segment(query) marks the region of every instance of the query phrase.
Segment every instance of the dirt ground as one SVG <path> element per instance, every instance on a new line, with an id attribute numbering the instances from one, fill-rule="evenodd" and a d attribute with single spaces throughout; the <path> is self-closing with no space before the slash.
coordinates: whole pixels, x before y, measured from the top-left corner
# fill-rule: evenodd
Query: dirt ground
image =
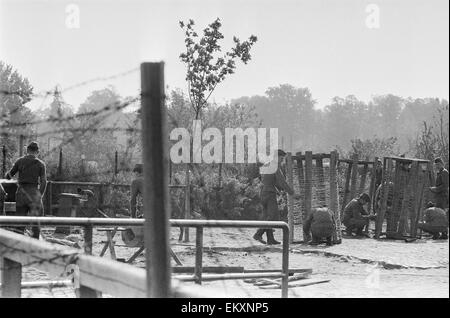
<path id="1" fill-rule="evenodd" d="M 289 297 L 321 298 L 326 297 L 440 297 L 445 298 L 449 297 L 449 240 L 434 241 L 430 239 L 424 239 L 408 243 L 402 241 L 344 238 L 342 244 L 329 247 L 324 245 L 314 246 L 299 244 L 290 245 L 289 268 L 310 268 L 314 271 L 310 278 L 330 279 L 327 283 L 289 289 Z M 204 229 L 204 247 L 203 262 L 204 266 L 242 266 L 246 269 L 281 269 L 281 246 L 268 247 L 252 239 L 253 229 Z M 227 297 L 281 297 L 281 289 L 263 289 L 240 280 L 223 281 L 204 282 L 203 286 L 212 288 L 226 294 Z M 190 243 L 178 242 L 178 229 L 174 228 L 172 232 L 171 247 L 185 266 L 194 266 L 195 252 L 195 230 L 190 230 Z M 50 290 L 44 289 L 23 289 L 23 297 L 74 297 L 73 288 L 54 288 Z M 115 238 L 117 258 L 128 258 L 138 249 L 125 247 L 119 233 Z M 29 267 L 24 274 L 24 281 L 48 279 L 47 275 Z M 103 232 L 96 231 L 94 237 L 94 255 L 99 255 L 106 237 Z M 145 267 L 145 257 L 142 253 L 132 264 L 141 267 Z M 281 241 L 281 231 L 276 231 L 276 238 Z M 105 256 L 109 257 L 109 250 Z M 173 260 L 173 266 L 177 266 Z"/>

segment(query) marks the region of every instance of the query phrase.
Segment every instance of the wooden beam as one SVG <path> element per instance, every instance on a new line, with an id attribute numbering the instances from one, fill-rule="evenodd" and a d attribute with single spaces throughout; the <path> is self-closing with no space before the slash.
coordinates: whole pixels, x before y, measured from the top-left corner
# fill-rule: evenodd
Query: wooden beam
<path id="1" fill-rule="evenodd" d="M 358 155 L 356 154 L 355 153 L 352 157 L 353 162 L 352 163 L 352 169 L 350 187 L 350 200 L 354 199 L 356 196 L 357 181 L 358 171 Z"/>
<path id="2" fill-rule="evenodd" d="M 319 202 L 324 204 L 326 206 L 328 205 L 326 201 L 326 190 L 324 176 L 323 160 L 322 158 L 318 158 L 314 161 L 316 161 L 316 163 L 317 185 L 316 190 Z"/>
<path id="3" fill-rule="evenodd" d="M 289 242 L 292 243 L 294 238 L 294 214 L 293 216 L 294 210 L 294 196 L 289 194 L 288 197 L 288 214 L 289 236 Z M 287 181 L 289 185 L 292 189 L 294 188 L 293 183 L 293 169 L 292 156 L 291 152 L 288 152 L 286 156 L 286 165 Z"/>
<path id="4" fill-rule="evenodd" d="M 2 287 L 1 294 L 3 298 L 21 298 L 21 291 L 22 269 L 22 264 L 5 257 L 3 257 L 2 263 L 1 279 L 2 283 Z"/>
<path id="5" fill-rule="evenodd" d="M 343 212 L 346 206 L 349 201 L 350 191 L 350 185 L 351 175 L 353 163 L 348 163 L 347 170 L 346 169 L 345 179 L 344 192 L 342 205 L 341 210 L 341 217 L 343 216 Z"/>
<path id="6" fill-rule="evenodd" d="M 297 171 L 299 187 L 299 193 L 301 198 L 300 201 L 300 221 L 302 221 L 302 217 L 305 212 L 305 180 L 303 166 L 303 160 L 297 160 Z M 296 157 L 301 157 L 302 152 L 298 152 Z"/>
<path id="7" fill-rule="evenodd" d="M 164 63 L 141 63 L 141 99 L 143 159 L 144 191 L 143 196 L 145 223 L 144 221 L 144 244 L 146 251 L 147 289 L 147 296 L 151 297 L 166 298 L 170 296 L 170 286 L 171 273 L 169 245 L 169 226 L 170 206 L 168 186 L 168 176 L 167 172 L 168 160 L 166 118 L 164 83 Z"/>
<path id="8" fill-rule="evenodd" d="M 305 212 L 302 217 L 303 226 L 305 223 L 305 221 L 311 212 L 312 204 L 312 152 L 308 150 L 305 154 L 305 200 Z M 309 239 L 309 234 L 304 231 L 303 232 L 303 238 L 305 242 Z"/>
<path id="9" fill-rule="evenodd" d="M 418 162 L 413 162 L 411 169 L 411 187 L 412 195 L 411 199 L 412 201 L 411 210 L 409 216 L 409 220 L 411 228 L 410 231 L 411 236 L 415 237 L 417 233 L 417 224 L 418 220 L 417 220 L 419 200 L 422 195 L 419 191 L 420 191 L 419 182 L 419 171 L 420 167 Z"/>
<path id="10" fill-rule="evenodd" d="M 382 175 L 382 182 L 383 188 L 382 186 L 381 203 L 381 207 L 379 213 L 377 214 L 375 234 L 375 238 L 378 239 L 382 231 L 382 228 L 387 208 L 387 202 L 389 194 L 389 187 L 390 177 L 393 165 L 392 159 L 384 158 L 383 168 Z"/>
<path id="11" fill-rule="evenodd" d="M 330 165 L 329 170 L 330 168 L 330 201 L 329 208 L 333 211 L 335 220 L 335 225 L 336 229 L 333 235 L 333 240 L 335 243 L 339 243 L 342 241 L 341 222 L 339 207 L 338 196 L 337 172 L 337 167 L 338 153 L 335 151 L 331 152 Z"/>

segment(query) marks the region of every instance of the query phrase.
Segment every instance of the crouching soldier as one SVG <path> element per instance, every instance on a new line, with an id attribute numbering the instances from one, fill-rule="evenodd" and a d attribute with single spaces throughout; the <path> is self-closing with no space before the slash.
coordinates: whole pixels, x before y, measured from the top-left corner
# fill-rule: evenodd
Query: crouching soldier
<path id="1" fill-rule="evenodd" d="M 364 208 L 365 205 L 369 205 L 371 200 L 368 194 L 364 193 L 359 196 L 359 197 L 352 200 L 347 204 L 344 210 L 344 214 L 343 223 L 346 228 L 346 234 L 351 236 L 354 230 L 357 236 L 364 236 L 363 231 L 364 227 L 369 226 L 370 220 L 376 217 L 368 214 Z"/>
<path id="2" fill-rule="evenodd" d="M 21 216 L 41 216 L 43 209 L 42 196 L 44 195 L 47 183 L 46 172 L 46 166 L 44 162 L 37 158 L 39 151 L 39 147 L 37 142 L 31 142 L 27 147 L 27 154 L 24 156 L 16 160 L 11 170 L 6 174 L 6 178 L 11 179 L 18 172 L 18 188 L 16 194 L 16 215 Z M 32 237 L 39 239 L 40 232 L 39 227 L 35 226 L 32 229 Z M 24 233 L 25 228 L 16 228 L 19 233 Z"/>
<path id="3" fill-rule="evenodd" d="M 318 245 L 321 241 L 321 240 L 325 239 L 328 246 L 332 246 L 332 239 L 335 229 L 335 224 L 334 213 L 330 209 L 326 208 L 317 208 L 312 210 L 310 214 L 307 218 L 304 225 L 303 229 L 308 235 L 308 237 L 311 232 L 312 238 L 311 245 Z"/>
<path id="4" fill-rule="evenodd" d="M 448 239 L 448 221 L 446 213 L 443 209 L 436 207 L 431 203 L 427 203 L 427 208 L 424 212 L 424 222 L 419 222 L 417 228 L 434 236 L 431 238 L 435 240 L 440 239 Z"/>

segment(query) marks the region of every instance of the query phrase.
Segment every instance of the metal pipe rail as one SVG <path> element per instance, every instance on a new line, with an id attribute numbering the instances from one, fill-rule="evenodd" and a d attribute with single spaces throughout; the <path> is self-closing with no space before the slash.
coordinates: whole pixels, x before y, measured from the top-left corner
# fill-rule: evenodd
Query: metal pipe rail
<path id="1" fill-rule="evenodd" d="M 102 293 L 118 297 L 137 297 L 142 298 L 147 296 L 146 287 L 146 274 L 145 269 L 107 259 L 84 254 L 76 249 L 53 244 L 35 239 L 0 228 L 0 245 L 1 281 L 2 285 L 1 296 L 11 298 L 21 297 L 21 289 L 25 287 L 26 283 L 22 283 L 22 269 L 27 266 L 31 266 L 55 276 L 69 276 L 74 269 L 74 285 L 78 297 L 84 298 L 100 297 Z M 207 289 L 200 286 L 185 286 L 176 278 L 171 281 L 171 297 L 191 298 L 196 297 L 228 297 L 222 291 Z"/>
<path id="2" fill-rule="evenodd" d="M 283 298 L 287 298 L 288 294 L 289 260 L 289 227 L 285 222 L 271 221 L 240 221 L 218 220 L 201 220 L 179 219 L 169 219 L 171 227 L 192 227 L 196 228 L 196 246 L 195 269 L 193 276 L 183 276 L 180 280 L 189 281 L 194 281 L 198 284 L 205 280 L 239 279 L 252 278 L 281 278 L 281 292 Z M 282 268 L 280 272 L 255 274 L 253 273 L 233 274 L 202 275 L 203 237 L 203 227 L 236 228 L 277 228 L 281 229 L 283 233 L 282 248 Z M 104 218 L 83 218 L 61 217 L 34 217 L 0 216 L 0 225 L 19 226 L 35 225 L 46 226 L 52 225 L 57 226 L 81 226 L 85 228 L 84 234 L 85 244 L 84 249 L 87 254 L 92 254 L 92 231 L 95 226 L 144 226 L 144 219 Z"/>

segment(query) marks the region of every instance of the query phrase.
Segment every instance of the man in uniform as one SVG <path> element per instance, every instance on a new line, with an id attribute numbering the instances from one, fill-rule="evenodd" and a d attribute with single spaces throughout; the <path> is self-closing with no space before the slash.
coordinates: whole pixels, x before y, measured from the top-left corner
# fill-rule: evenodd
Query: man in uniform
<path id="1" fill-rule="evenodd" d="M 304 225 L 303 230 L 309 235 L 311 232 L 312 238 L 311 245 L 318 245 L 322 239 L 326 239 L 327 245 L 330 246 L 332 245 L 332 240 L 333 234 L 335 230 L 335 223 L 334 214 L 329 208 L 324 207 L 322 208 L 317 208 L 312 210 L 310 214 L 307 218 Z"/>
<path id="2" fill-rule="evenodd" d="M 448 171 L 444 168 L 444 164 L 442 158 L 436 158 L 434 161 L 435 169 L 437 172 L 435 186 L 429 189 L 434 193 L 435 207 L 437 207 L 445 210 L 449 207 L 448 202 L 449 204 L 449 175 Z"/>
<path id="3" fill-rule="evenodd" d="M 273 173 L 261 173 L 262 188 L 261 191 L 261 201 L 263 208 L 263 220 L 270 221 L 280 221 L 280 212 L 278 208 L 277 197 L 277 191 L 283 190 L 292 195 L 295 193 L 286 181 L 284 176 L 280 168 L 283 160 L 286 154 L 283 150 L 278 150 L 277 155 L 278 157 L 276 171 Z M 274 229 L 258 229 L 252 238 L 264 244 L 272 245 L 281 243 L 274 239 Z M 263 235 L 265 232 L 267 236 L 267 242 L 263 240 Z M 268 164 L 274 164 L 273 162 Z"/>
<path id="4" fill-rule="evenodd" d="M 138 217 L 142 217 L 142 210 L 141 212 L 142 207 L 143 185 L 143 164 L 136 164 L 133 170 L 135 177 L 132 181 L 131 186 L 131 194 L 130 207 L 131 217 L 134 218 Z"/>
<path id="5" fill-rule="evenodd" d="M 370 198 L 367 193 L 363 193 L 357 198 L 352 199 L 346 206 L 344 210 L 344 214 L 343 223 L 346 227 L 347 235 L 351 236 L 353 231 L 356 230 L 356 236 L 364 236 L 363 231 L 364 227 L 369 225 L 369 220 L 375 217 L 369 215 L 364 208 L 365 204 L 370 204 Z"/>
<path id="6" fill-rule="evenodd" d="M 43 207 L 42 198 L 45 192 L 47 183 L 46 170 L 46 166 L 44 162 L 37 158 L 39 151 L 39 147 L 37 142 L 31 142 L 27 147 L 27 154 L 21 158 L 17 159 L 12 168 L 6 175 L 6 179 L 11 179 L 18 172 L 18 188 L 16 194 L 16 215 L 21 216 L 40 216 L 43 211 Z M 38 226 L 34 226 L 32 229 L 32 237 L 38 239 L 40 235 L 40 231 Z M 24 233 L 25 228 L 21 227 L 16 229 L 21 233 Z"/>
<path id="7" fill-rule="evenodd" d="M 431 202 L 427 204 L 427 208 L 424 212 L 424 222 L 418 222 L 418 228 L 425 232 L 432 234 L 434 240 L 441 239 L 448 239 L 448 220 L 445 212 L 443 209 L 433 206 L 435 205 Z"/>

